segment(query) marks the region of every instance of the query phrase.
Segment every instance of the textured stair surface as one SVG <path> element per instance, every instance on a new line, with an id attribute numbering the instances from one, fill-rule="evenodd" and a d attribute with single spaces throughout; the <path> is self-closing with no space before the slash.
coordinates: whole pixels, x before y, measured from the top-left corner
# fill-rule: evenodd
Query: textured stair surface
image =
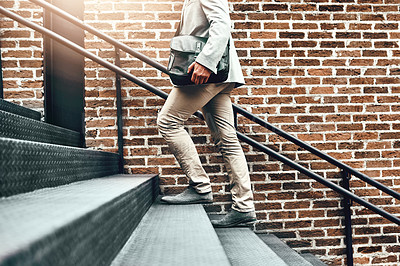
<path id="1" fill-rule="evenodd" d="M 317 266 L 327 266 L 327 264 L 326 264 L 317 258 L 317 257 L 310 253 L 305 253 L 300 255 L 309 262 L 312 264 L 310 265 Z"/>
<path id="2" fill-rule="evenodd" d="M 43 122 L 4 111 L 0 111 L 0 137 L 9 138 L 55 144 L 73 146 L 77 147 L 80 146 L 81 138 L 80 133 L 78 132 L 56 126 Z"/>
<path id="3" fill-rule="evenodd" d="M 29 118 L 36 120 L 40 120 L 41 118 L 41 113 L 30 109 L 25 107 L 20 106 L 16 104 L 12 103 L 2 99 L 0 99 L 0 110 L 15 114 Z"/>
<path id="4" fill-rule="evenodd" d="M 114 257 L 122 247 L 144 214 L 150 206 L 158 193 L 158 177 L 154 175 L 139 176 L 125 175 L 117 175 L 108 177 L 82 181 L 54 188 L 47 188 L 6 198 L 0 199 L 0 265 L 84 265 L 109 265 Z"/>
<path id="5" fill-rule="evenodd" d="M 279 238 L 272 234 L 257 234 L 257 236 L 281 258 L 286 264 L 296 266 L 312 266 L 312 264 L 301 256 L 301 255 L 287 245 L 281 240 Z"/>
<path id="6" fill-rule="evenodd" d="M 4 138 L 0 138 L 0 196 L 8 196 L 30 191 L 46 187 L 51 187 L 88 179 L 116 174 L 118 173 L 118 154 L 64 146 L 11 139 Z"/>
<path id="7" fill-rule="evenodd" d="M 202 206 L 200 205 L 168 205 L 156 201 L 146 214 L 124 247 L 113 262 L 112 266 L 126 265 L 157 266 L 161 265 L 166 266 L 192 266 L 196 265 L 207 266 L 213 265 L 218 266 L 230 265 L 223 248 Z"/>
<path id="8" fill-rule="evenodd" d="M 223 246 L 232 266 L 248 266 L 261 265 L 284 266 L 291 265 L 286 263 L 270 248 L 249 228 L 216 228 L 215 230 Z M 294 266 L 298 264 L 291 264 Z"/>

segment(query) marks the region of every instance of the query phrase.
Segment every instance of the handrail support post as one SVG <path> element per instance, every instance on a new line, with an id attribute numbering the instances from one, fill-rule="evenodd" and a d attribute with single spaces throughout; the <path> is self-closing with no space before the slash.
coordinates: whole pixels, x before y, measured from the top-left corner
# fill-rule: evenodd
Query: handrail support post
<path id="1" fill-rule="evenodd" d="M 120 74 L 116 73 L 116 94 L 117 116 L 117 120 L 118 142 L 118 146 L 119 164 L 118 162 L 119 169 L 119 173 L 123 174 L 124 170 L 124 165 L 123 146 L 124 148 L 123 139 L 123 128 L 122 107 L 121 85 L 121 79 Z M 120 50 L 115 45 L 115 62 L 116 66 L 120 67 Z"/>
<path id="2" fill-rule="evenodd" d="M 347 266 L 353 266 L 353 258 L 352 231 L 351 210 L 352 203 L 351 199 L 345 196 L 342 201 L 343 205 L 344 216 L 345 230 L 345 240 L 346 248 Z M 350 191 L 350 184 L 349 182 L 351 178 L 351 174 L 346 171 L 342 171 L 342 180 L 341 184 L 343 188 Z"/>
<path id="3" fill-rule="evenodd" d="M 4 92 L 3 77 L 2 61 L 1 52 L 1 47 L 0 49 L 0 99 L 4 99 Z"/>
<path id="4" fill-rule="evenodd" d="M 234 117 L 234 126 L 237 131 L 238 129 L 238 112 L 237 114 L 236 110 L 233 111 Z"/>

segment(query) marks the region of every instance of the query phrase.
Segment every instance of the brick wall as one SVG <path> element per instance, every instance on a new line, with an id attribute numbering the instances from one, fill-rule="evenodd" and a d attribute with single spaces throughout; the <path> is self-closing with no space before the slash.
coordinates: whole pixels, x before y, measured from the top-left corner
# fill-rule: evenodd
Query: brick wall
<path id="1" fill-rule="evenodd" d="M 400 90 L 399 8 L 400 1 L 336 1 L 297 1 L 278 2 L 240 1 L 230 3 L 236 44 L 248 85 L 234 91 L 232 99 L 263 118 L 389 186 L 400 186 L 395 177 L 399 174 L 400 143 L 396 137 L 400 128 L 399 94 Z M 244 145 L 251 172 L 259 222 L 255 227 L 259 232 L 270 231 L 276 233 L 300 252 L 313 252 L 334 265 L 344 264 L 343 216 L 340 206 L 340 198 L 337 194 L 250 147 Z M 168 56 L 168 44 L 178 20 L 182 1 L 86 1 L 86 21 L 165 64 Z M 157 132 L 155 122 L 157 112 L 164 102 L 126 81 L 124 85 L 125 139 L 126 171 L 130 173 L 141 172 L 160 172 L 164 193 L 173 193 L 181 190 L 188 183 Z M 399 261 L 399 229 L 389 222 L 357 206 L 353 208 L 354 216 L 355 263 L 360 264 L 385 264 Z M 107 149 L 116 150 L 115 105 L 112 73 L 88 63 L 87 98 L 89 143 Z M 229 187 L 221 157 L 211 143 L 206 126 L 195 118 L 186 123 L 188 131 L 192 133 L 201 157 L 212 180 L 217 204 L 208 207 L 209 212 L 225 212 L 229 206 Z M 247 133 L 338 184 L 340 173 L 336 168 L 318 159 L 294 145 L 243 118 L 239 118 L 240 131 Z M 123 65 L 125 69 L 151 83 L 168 91 L 171 87 L 166 77 L 124 54 Z M 355 193 L 395 213 L 399 213 L 398 203 L 354 178 L 350 185 Z M 91 36 L 87 37 L 87 47 L 113 60 L 113 48 L 101 44 Z"/>
<path id="2" fill-rule="evenodd" d="M 397 137 L 400 132 L 400 65 L 399 0 L 306 0 L 282 1 L 230 1 L 233 34 L 248 85 L 235 90 L 231 96 L 234 101 L 275 125 L 365 173 L 377 180 L 400 191 L 400 181 L 396 178 L 400 173 L 400 142 Z M 256 225 L 257 231 L 275 233 L 300 252 L 312 252 L 333 265 L 345 264 L 343 219 L 339 195 L 247 145 L 243 145 L 249 163 L 259 221 Z M 164 64 L 168 57 L 168 46 L 179 18 L 183 1 L 85 0 L 86 10 L 85 21 L 90 24 Z M 162 107 L 163 101 L 128 81 L 123 81 L 125 156 L 127 173 L 160 173 L 163 192 L 170 193 L 181 191 L 188 183 L 158 132 L 155 123 L 158 110 Z M 87 144 L 93 148 L 116 151 L 116 138 L 115 79 L 113 73 L 87 60 L 86 75 L 86 110 Z M 399 261 L 400 231 L 396 225 L 356 205 L 353 209 L 355 264 L 376 265 L 392 265 Z M 207 128 L 203 122 L 193 118 L 186 125 L 193 138 L 212 181 L 216 204 L 206 207 L 209 212 L 224 213 L 229 207 L 229 187 L 221 157 L 212 144 Z M 246 119 L 239 117 L 240 130 L 338 184 L 340 173 L 338 169 Z M 124 69 L 167 91 L 172 89 L 167 77 L 122 52 L 122 65 Z M 352 190 L 357 194 L 393 213 L 400 214 L 399 203 L 353 177 L 351 184 Z M 85 47 L 110 61 L 114 62 L 114 48 L 87 34 Z M 25 79 L 16 79 L 16 90 L 23 90 L 20 84 Z M 15 9 L 21 1 L 2 1 L 13 3 Z M 18 64 L 24 59 L 12 59 Z M 11 30 L 17 32 L 26 28 Z M 22 64 L 15 69 L 22 70 Z"/>
<path id="3" fill-rule="evenodd" d="M 0 15 L 0 45 L 2 62 L 4 70 L 3 72 L 4 86 L 4 98 L 15 103 L 34 109 L 43 113 L 43 102 L 42 51 L 43 44 L 42 35 Z M 20 15 L 25 18 L 42 25 L 42 10 L 28 1 L 1 0 L 0 5 Z"/>

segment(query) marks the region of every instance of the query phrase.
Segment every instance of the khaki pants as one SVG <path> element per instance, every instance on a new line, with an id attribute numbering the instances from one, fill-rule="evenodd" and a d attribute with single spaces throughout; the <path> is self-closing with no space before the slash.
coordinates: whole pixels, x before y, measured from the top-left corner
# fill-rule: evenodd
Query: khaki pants
<path id="1" fill-rule="evenodd" d="M 219 150 L 222 154 L 227 171 L 230 179 L 232 199 L 233 203 L 232 208 L 238 211 L 245 212 L 254 211 L 253 197 L 247 163 L 242 149 L 237 137 L 234 125 L 234 120 L 232 106 L 230 98 L 230 93 L 234 87 L 234 83 L 221 83 L 217 84 L 212 84 L 194 85 L 182 87 L 174 87 L 158 116 L 157 124 L 162 135 L 168 144 L 171 151 L 176 158 L 184 172 L 189 179 L 189 183 L 193 187 L 200 193 L 211 192 L 211 187 L 210 180 L 201 164 L 197 151 L 191 138 L 184 128 L 184 122 L 188 120 L 193 113 L 201 108 L 214 141 Z"/>

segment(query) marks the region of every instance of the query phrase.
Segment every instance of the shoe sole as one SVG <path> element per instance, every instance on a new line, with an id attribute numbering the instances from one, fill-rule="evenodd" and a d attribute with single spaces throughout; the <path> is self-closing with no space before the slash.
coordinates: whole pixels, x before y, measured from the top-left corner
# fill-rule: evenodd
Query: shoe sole
<path id="1" fill-rule="evenodd" d="M 248 227 L 253 225 L 257 220 L 254 217 L 254 219 L 242 221 L 240 221 L 233 223 L 225 225 L 213 225 L 214 228 L 222 228 L 239 227 Z"/>
<path id="2" fill-rule="evenodd" d="M 213 203 L 213 200 L 201 200 L 193 201 L 187 202 L 189 201 L 183 202 L 173 202 L 166 200 L 161 199 L 162 202 L 173 205 L 183 205 L 198 204 L 202 204 Z"/>

